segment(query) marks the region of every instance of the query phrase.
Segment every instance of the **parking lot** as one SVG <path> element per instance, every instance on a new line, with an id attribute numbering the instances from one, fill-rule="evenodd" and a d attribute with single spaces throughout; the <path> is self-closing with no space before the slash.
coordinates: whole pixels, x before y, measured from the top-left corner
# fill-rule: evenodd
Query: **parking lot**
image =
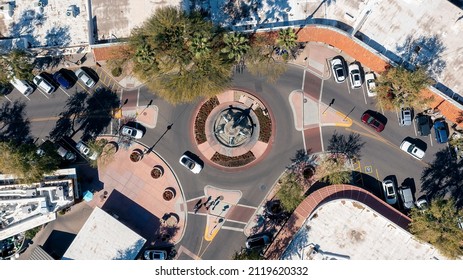
<path id="1" fill-rule="evenodd" d="M 73 70 L 63 69 L 59 71 L 65 75 L 70 84 L 67 89 L 54 80 L 52 72 L 42 72 L 41 75 L 55 90 L 48 94 L 43 88 L 37 86 L 31 81 L 27 81 L 34 89 L 33 93 L 27 96 L 19 92 L 16 88 L 12 88 L 11 92 L 1 98 L 4 107 L 9 101 L 11 107 L 21 108 L 20 104 L 26 105 L 20 110 L 15 111 L 25 124 L 20 129 L 25 133 L 29 132 L 35 142 L 38 144 L 49 138 L 49 134 L 56 126 L 57 122 L 60 118 L 60 114 L 68 110 L 75 115 L 81 111 L 73 112 L 66 105 L 78 92 L 87 94 L 85 104 L 92 96 L 94 101 L 92 109 L 98 116 L 98 110 L 106 109 L 107 100 L 103 99 L 107 94 L 99 96 L 96 92 L 103 91 L 109 94 L 115 94 L 114 101 L 119 102 L 122 89 L 107 73 L 100 69 L 96 68 L 82 67 L 85 72 L 95 83 L 92 87 L 88 87 L 82 79 L 78 79 Z M 101 133 L 111 133 L 115 126 L 110 124 L 115 120 L 111 120 L 107 127 Z M 79 120 L 75 119 L 73 124 L 72 130 L 77 130 L 80 124 Z M 77 141 L 84 135 L 79 131 L 72 136 Z M 26 120 L 29 122 L 28 126 Z"/>
<path id="2" fill-rule="evenodd" d="M 337 81 L 333 71 L 331 71 L 331 77 L 322 84 L 321 95 L 321 100 L 325 105 L 334 102 L 331 106 L 353 120 L 353 124 L 350 128 L 334 127 L 322 127 L 324 147 L 329 145 L 329 140 L 334 133 L 346 135 L 353 133 L 360 134 L 361 138 L 365 143 L 361 150 L 361 159 L 354 163 L 354 183 L 369 190 L 379 197 L 384 197 L 381 181 L 388 176 L 395 176 L 399 185 L 410 185 L 416 199 L 422 196 L 421 179 L 423 172 L 435 159 L 439 151 L 449 151 L 448 143 L 441 144 L 436 142 L 436 137 L 434 129 L 430 127 L 430 135 L 420 137 L 413 117 L 424 112 L 412 111 L 412 121 L 406 125 L 400 125 L 400 110 L 386 111 L 376 104 L 376 98 L 369 96 L 364 77 L 370 70 L 360 67 L 362 85 L 358 88 L 353 88 L 350 78 L 347 74 L 344 81 Z M 425 153 L 424 158 L 420 160 L 400 149 L 400 145 L 405 138 L 420 147 Z M 384 130 L 379 132 L 361 121 L 361 117 L 365 112 L 369 112 L 384 125 Z M 433 121 L 441 117 L 436 114 L 428 114 Z M 400 202 L 395 205 L 398 209 L 404 210 Z M 354 61 L 347 58 L 346 66 Z M 447 133 L 452 134 L 450 126 L 448 124 Z"/>

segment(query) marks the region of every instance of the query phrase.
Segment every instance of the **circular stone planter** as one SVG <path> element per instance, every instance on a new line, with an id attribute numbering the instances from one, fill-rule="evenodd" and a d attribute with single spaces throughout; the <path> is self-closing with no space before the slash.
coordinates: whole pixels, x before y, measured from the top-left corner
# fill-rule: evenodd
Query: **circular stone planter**
<path id="1" fill-rule="evenodd" d="M 162 176 L 164 172 L 162 167 L 160 166 L 154 166 L 152 170 L 151 171 L 151 177 L 155 179 L 159 179 L 158 178 L 162 177 Z"/>
<path id="2" fill-rule="evenodd" d="M 170 188 L 166 188 L 163 193 L 163 195 L 162 195 L 164 200 L 167 201 L 168 201 L 172 200 L 175 196 L 175 192 Z"/>
<path id="3" fill-rule="evenodd" d="M 143 156 L 139 151 L 133 151 L 130 155 L 130 160 L 133 162 L 137 162 L 141 160 Z"/>

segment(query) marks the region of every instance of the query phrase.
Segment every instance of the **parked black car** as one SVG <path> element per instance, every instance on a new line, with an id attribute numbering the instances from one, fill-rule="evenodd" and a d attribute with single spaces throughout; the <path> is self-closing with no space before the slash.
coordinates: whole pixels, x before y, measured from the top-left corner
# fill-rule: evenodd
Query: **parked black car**
<path id="1" fill-rule="evenodd" d="M 416 116 L 415 121 L 417 131 L 420 136 L 428 136 L 431 132 L 431 120 L 430 116 L 420 114 Z"/>

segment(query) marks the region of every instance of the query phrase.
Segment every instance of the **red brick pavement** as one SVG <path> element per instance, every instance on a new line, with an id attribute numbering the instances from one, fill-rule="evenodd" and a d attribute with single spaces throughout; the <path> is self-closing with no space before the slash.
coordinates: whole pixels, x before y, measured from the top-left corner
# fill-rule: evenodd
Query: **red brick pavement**
<path id="1" fill-rule="evenodd" d="M 311 194 L 299 205 L 285 225 L 276 236 L 275 239 L 265 253 L 266 259 L 279 259 L 291 241 L 293 236 L 297 233 L 304 223 L 319 205 L 338 199 L 349 199 L 357 201 L 367 206 L 404 229 L 407 230 L 411 220 L 406 216 L 384 202 L 367 191 L 358 187 L 350 185 L 332 185 L 316 191 Z"/>
<path id="2" fill-rule="evenodd" d="M 304 89 L 304 93 L 306 93 L 313 97 L 318 103 L 319 97 L 320 99 L 321 84 L 322 80 L 318 77 L 310 73 L 305 72 L 305 76 Z"/>
<path id="3" fill-rule="evenodd" d="M 320 130 L 319 126 L 315 126 L 317 127 L 309 128 L 305 129 L 304 132 L 305 141 L 306 145 L 306 149 L 311 151 L 313 153 L 323 152 L 322 149 L 320 134 Z"/>

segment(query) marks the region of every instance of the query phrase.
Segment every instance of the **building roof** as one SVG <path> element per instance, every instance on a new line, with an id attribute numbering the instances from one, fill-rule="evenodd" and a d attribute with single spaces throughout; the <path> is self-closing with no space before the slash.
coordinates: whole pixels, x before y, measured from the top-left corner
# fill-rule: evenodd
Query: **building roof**
<path id="1" fill-rule="evenodd" d="M 65 253 L 62 259 L 85 260 L 134 260 L 144 244 L 146 240 L 126 226 L 101 209 L 96 207 L 91 214 Z"/>
<path id="2" fill-rule="evenodd" d="M 74 203 L 74 195 L 77 189 L 75 168 L 57 170 L 52 174 L 45 175 L 42 182 L 26 184 L 18 183 L 16 175 L 6 174 L 0 174 L 0 240 L 1 240 L 49 222 L 56 219 L 56 211 L 68 207 Z M 57 177 L 62 177 L 62 179 L 57 179 Z"/>
<path id="3" fill-rule="evenodd" d="M 4 17 L 0 21 L 0 33 L 6 37 L 20 38 L 26 38 L 32 47 L 50 47 L 55 46 L 64 47 L 75 46 L 89 43 L 88 19 L 87 6 L 88 1 L 84 0 L 75 0 L 71 1 L 59 0 L 36 1 L 26 0 L 16 0 L 12 18 Z M 74 7 L 74 15 L 68 13 L 70 7 Z"/>
<path id="4" fill-rule="evenodd" d="M 357 201 L 345 199 L 339 199 L 324 204 L 314 211 L 294 237 L 281 259 L 301 260 L 306 259 L 327 259 L 378 260 L 415 260 L 446 259 L 430 244 L 418 241 L 413 235 L 395 224 L 364 204 Z"/>

